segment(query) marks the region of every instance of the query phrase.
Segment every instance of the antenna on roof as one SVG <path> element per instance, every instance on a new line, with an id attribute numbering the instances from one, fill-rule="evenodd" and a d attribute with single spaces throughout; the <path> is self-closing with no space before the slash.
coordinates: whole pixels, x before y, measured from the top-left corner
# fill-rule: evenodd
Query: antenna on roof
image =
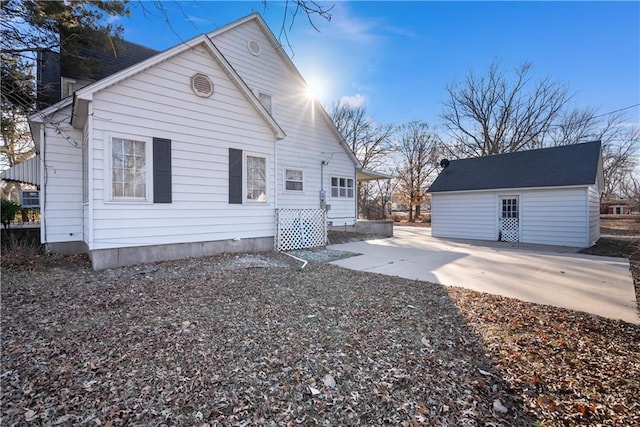
<path id="1" fill-rule="evenodd" d="M 450 162 L 449 160 L 445 158 L 440 161 L 440 166 L 443 168 L 447 168 L 449 166 Z"/>

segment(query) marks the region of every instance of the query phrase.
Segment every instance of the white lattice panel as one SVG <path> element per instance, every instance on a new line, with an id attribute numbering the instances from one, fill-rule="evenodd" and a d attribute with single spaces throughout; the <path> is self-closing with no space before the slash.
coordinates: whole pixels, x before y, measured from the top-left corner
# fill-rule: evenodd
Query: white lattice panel
<path id="1" fill-rule="evenodd" d="M 276 217 L 277 223 L 276 250 L 281 251 L 286 251 L 307 248 L 317 247 L 326 245 L 327 239 L 327 232 L 325 211 L 321 209 L 278 209 Z"/>
<path id="2" fill-rule="evenodd" d="M 519 242 L 519 236 L 518 229 L 519 227 L 518 222 L 518 218 L 514 217 L 509 218 L 501 218 L 502 223 L 501 230 L 501 241 L 508 242 Z"/>

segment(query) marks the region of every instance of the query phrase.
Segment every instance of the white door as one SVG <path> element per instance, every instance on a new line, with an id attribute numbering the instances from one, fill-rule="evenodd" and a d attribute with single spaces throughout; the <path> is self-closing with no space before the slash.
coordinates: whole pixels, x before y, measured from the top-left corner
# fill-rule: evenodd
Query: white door
<path id="1" fill-rule="evenodd" d="M 499 198 L 500 202 L 500 221 L 499 240 L 507 242 L 519 242 L 519 205 L 517 196 L 502 196 Z"/>

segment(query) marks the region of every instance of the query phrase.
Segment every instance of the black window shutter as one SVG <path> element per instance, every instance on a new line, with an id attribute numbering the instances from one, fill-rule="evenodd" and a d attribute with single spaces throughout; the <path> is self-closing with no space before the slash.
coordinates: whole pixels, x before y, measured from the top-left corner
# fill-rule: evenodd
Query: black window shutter
<path id="1" fill-rule="evenodd" d="M 242 204 L 242 199 L 242 150 L 229 148 L 229 204 Z"/>
<path id="2" fill-rule="evenodd" d="M 154 203 L 172 203 L 172 184 L 171 161 L 171 139 L 153 138 L 153 181 Z"/>

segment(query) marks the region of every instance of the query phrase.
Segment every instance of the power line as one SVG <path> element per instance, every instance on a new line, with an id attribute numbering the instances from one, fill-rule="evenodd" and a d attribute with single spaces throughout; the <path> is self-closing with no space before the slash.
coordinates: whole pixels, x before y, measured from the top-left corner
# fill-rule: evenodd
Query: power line
<path id="1" fill-rule="evenodd" d="M 638 103 L 633 105 L 625 107 L 615 110 L 609 112 L 594 116 L 591 118 L 597 118 L 612 114 L 623 111 L 640 106 L 640 103 Z"/>

